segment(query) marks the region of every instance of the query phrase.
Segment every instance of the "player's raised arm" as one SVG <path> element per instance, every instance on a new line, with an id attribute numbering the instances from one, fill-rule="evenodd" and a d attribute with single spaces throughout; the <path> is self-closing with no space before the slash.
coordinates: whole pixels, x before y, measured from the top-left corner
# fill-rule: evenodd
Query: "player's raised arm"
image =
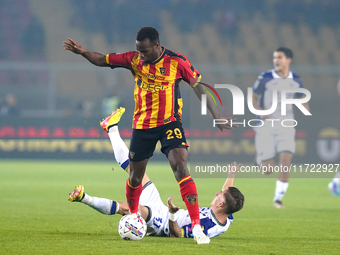
<path id="1" fill-rule="evenodd" d="M 227 120 L 227 123 L 223 124 L 217 124 L 217 126 L 221 131 L 224 129 L 231 129 L 234 127 L 238 127 L 238 125 L 232 124 L 234 125 L 229 124 L 231 123 L 231 120 L 237 120 L 234 118 L 230 118 L 222 117 L 220 113 L 214 103 L 210 96 L 207 96 L 207 107 L 212 115 L 214 119 L 223 119 Z M 199 99 L 200 101 L 202 97 L 202 94 L 206 94 L 206 93 L 203 89 L 203 85 L 199 83 L 197 83 L 193 88 L 196 95 Z"/>
<path id="2" fill-rule="evenodd" d="M 182 61 L 179 62 L 179 67 L 178 67 L 181 71 L 182 76 L 183 80 L 187 82 L 194 90 L 195 94 L 201 101 L 202 95 L 207 93 L 204 90 L 203 86 L 200 82 L 202 78 L 201 74 L 193 67 L 188 59 L 184 56 L 181 57 Z M 223 124 L 217 124 L 217 126 L 222 132 L 224 128 L 225 129 L 231 129 L 234 127 L 238 127 L 238 125 L 232 124 L 231 126 L 231 120 L 235 120 L 237 119 L 223 117 L 218 110 L 210 96 L 207 96 L 207 106 L 214 119 L 228 120 Z"/>
<path id="3" fill-rule="evenodd" d="M 173 196 L 172 196 L 168 198 L 167 203 L 169 211 L 169 225 L 170 237 L 177 237 L 181 238 L 182 236 L 181 230 L 177 222 L 176 217 L 176 212 L 181 208 L 176 206 L 172 203 L 172 199 L 175 197 Z"/>
<path id="4" fill-rule="evenodd" d="M 107 62 L 106 61 L 106 56 L 100 53 L 90 51 L 84 48 L 78 43 L 73 40 L 74 39 L 68 38 L 68 41 L 65 41 L 63 42 L 64 50 L 68 50 L 76 54 L 80 54 L 81 55 L 88 60 L 88 61 L 97 66 L 108 66 Z"/>
<path id="5" fill-rule="evenodd" d="M 242 165 L 243 164 L 238 164 L 235 162 L 234 161 L 230 168 L 230 171 L 228 173 L 228 177 L 224 184 L 222 188 L 222 192 L 223 191 L 229 188 L 229 187 L 233 187 L 234 181 L 235 176 L 238 171 Z"/>

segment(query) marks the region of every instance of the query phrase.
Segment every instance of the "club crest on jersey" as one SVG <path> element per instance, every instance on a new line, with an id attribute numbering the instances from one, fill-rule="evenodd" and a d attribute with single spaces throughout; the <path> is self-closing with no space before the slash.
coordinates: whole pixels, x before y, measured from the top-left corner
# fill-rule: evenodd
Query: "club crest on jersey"
<path id="1" fill-rule="evenodd" d="M 197 195 L 196 194 L 193 194 L 186 196 L 187 201 L 191 204 L 194 205 L 197 201 Z"/>
<path id="2" fill-rule="evenodd" d="M 130 151 L 130 158 L 133 159 L 135 155 L 135 152 Z"/>
<path id="3" fill-rule="evenodd" d="M 166 71 L 166 68 L 164 67 L 160 67 L 159 70 L 162 75 L 164 75 Z"/>

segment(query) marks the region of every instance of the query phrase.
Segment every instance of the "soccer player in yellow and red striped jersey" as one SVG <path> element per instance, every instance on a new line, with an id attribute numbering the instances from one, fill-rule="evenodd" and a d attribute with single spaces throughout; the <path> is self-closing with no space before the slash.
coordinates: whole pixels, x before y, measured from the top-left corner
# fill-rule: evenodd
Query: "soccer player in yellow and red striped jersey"
<path id="1" fill-rule="evenodd" d="M 133 129 L 148 129 L 161 126 L 174 121 L 180 121 L 182 113 L 182 100 L 179 91 L 179 87 L 182 79 L 190 84 L 190 79 L 195 83 L 199 82 L 201 75 L 191 64 L 189 60 L 183 56 L 162 47 L 160 55 L 157 59 L 147 64 L 142 60 L 138 52 L 130 52 L 119 54 L 110 54 L 106 55 L 106 61 L 112 68 L 119 67 L 124 67 L 130 69 L 134 76 L 136 84 L 134 92 L 135 106 L 133 121 Z"/>
<path id="2" fill-rule="evenodd" d="M 138 213 L 138 203 L 142 188 L 141 184 L 148 160 L 153 154 L 157 142 L 160 141 L 162 146 L 161 150 L 167 157 L 176 179 L 180 187 L 181 194 L 190 215 L 195 240 L 199 244 L 206 244 L 210 242 L 209 238 L 203 233 L 200 224 L 198 200 L 196 186 L 188 171 L 187 164 L 187 145 L 181 122 L 182 108 L 182 99 L 180 95 L 179 87 L 182 80 L 190 84 L 200 100 L 204 92 L 200 83 L 201 75 L 191 64 L 187 57 L 164 48 L 160 44 L 158 31 L 151 27 L 143 27 L 138 32 L 136 38 L 136 51 L 105 55 L 87 50 L 70 38 L 64 42 L 64 49 L 83 56 L 93 64 L 99 66 L 107 66 L 113 68 L 121 67 L 129 69 L 133 74 L 135 81 L 134 97 L 135 105 L 133 120 L 133 131 L 129 149 L 130 169 L 130 175 L 126 185 L 126 196 L 131 213 Z M 208 96 L 207 105 L 214 119 L 225 119 L 219 112 L 211 99 Z M 231 129 L 229 122 L 217 126 L 221 129 Z"/>

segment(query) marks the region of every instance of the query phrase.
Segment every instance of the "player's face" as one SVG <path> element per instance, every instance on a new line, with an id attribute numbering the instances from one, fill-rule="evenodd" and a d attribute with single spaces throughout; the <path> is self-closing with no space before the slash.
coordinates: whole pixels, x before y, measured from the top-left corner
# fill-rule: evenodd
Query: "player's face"
<path id="1" fill-rule="evenodd" d="M 136 49 L 138 52 L 140 56 L 140 58 L 145 64 L 149 64 L 154 61 L 159 57 L 160 53 L 159 48 L 160 50 L 160 46 L 159 43 L 152 44 L 149 39 L 147 39 L 143 41 L 136 41 Z"/>
<path id="2" fill-rule="evenodd" d="M 284 53 L 279 51 L 275 51 L 273 54 L 273 62 L 274 68 L 276 72 L 281 72 L 286 70 L 289 69 L 289 66 L 291 62 L 291 59 L 286 57 Z"/>
<path id="3" fill-rule="evenodd" d="M 220 204 L 220 203 L 225 201 L 224 194 L 224 192 L 228 192 L 226 190 L 225 191 L 221 191 L 217 193 L 216 194 L 216 195 L 212 202 L 211 203 L 211 207 L 213 208 L 217 208 Z"/>

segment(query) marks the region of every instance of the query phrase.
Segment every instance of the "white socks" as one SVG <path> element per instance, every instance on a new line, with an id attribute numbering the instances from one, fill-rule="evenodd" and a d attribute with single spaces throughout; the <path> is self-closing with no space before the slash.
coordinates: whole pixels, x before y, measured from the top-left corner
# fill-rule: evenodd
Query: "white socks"
<path id="1" fill-rule="evenodd" d="M 276 183 L 275 195 L 273 201 L 278 201 L 276 200 L 282 201 L 282 199 L 284 196 L 288 188 L 289 183 L 288 182 L 284 182 L 277 180 Z"/>
<path id="2" fill-rule="evenodd" d="M 103 214 L 110 215 L 115 214 L 119 209 L 119 203 L 116 202 L 105 198 L 92 197 L 88 195 L 85 192 L 85 197 L 80 201 L 85 204 Z"/>
<path id="3" fill-rule="evenodd" d="M 192 230 L 192 234 L 195 236 L 201 236 L 203 232 L 202 229 L 201 225 L 197 225 L 199 224 L 195 225 L 194 226 Z"/>
<path id="4" fill-rule="evenodd" d="M 125 143 L 122 139 L 119 133 L 118 127 L 117 125 L 110 128 L 108 133 L 111 143 L 116 160 L 121 167 L 125 170 L 129 164 L 129 160 L 128 156 L 129 154 L 129 150 Z"/>

